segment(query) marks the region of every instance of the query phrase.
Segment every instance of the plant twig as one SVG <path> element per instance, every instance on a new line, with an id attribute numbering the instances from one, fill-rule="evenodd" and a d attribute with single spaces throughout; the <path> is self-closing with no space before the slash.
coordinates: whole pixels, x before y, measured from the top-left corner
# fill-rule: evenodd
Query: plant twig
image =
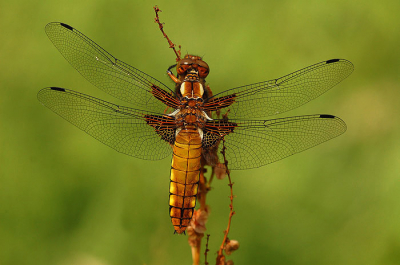
<path id="1" fill-rule="evenodd" d="M 208 220 L 209 208 L 206 204 L 206 195 L 208 191 L 206 178 L 204 176 L 204 167 L 201 168 L 200 175 L 199 188 L 198 197 L 198 201 L 200 205 L 199 209 L 194 210 L 193 216 L 190 224 L 187 229 L 188 235 L 188 241 L 190 246 L 191 246 L 193 265 L 199 265 L 200 259 L 201 240 L 204 236 L 205 229 L 205 224 Z"/>
<path id="2" fill-rule="evenodd" d="M 207 234 L 206 243 L 206 247 L 204 255 L 205 257 L 205 265 L 206 265 L 210 264 L 207 262 L 207 255 L 209 251 L 208 247 L 210 234 Z"/>
<path id="3" fill-rule="evenodd" d="M 153 7 L 155 11 L 156 16 L 155 18 L 155 22 L 158 24 L 161 31 L 164 36 L 167 40 L 170 48 L 172 48 L 175 53 L 177 57 L 176 62 L 177 60 L 177 62 L 181 60 L 181 47 L 179 44 L 179 48 L 178 52 L 175 48 L 177 46 L 172 42 L 164 31 L 163 29 L 164 25 L 164 23 L 161 23 L 159 19 L 158 12 L 162 12 L 158 7 L 157 5 Z"/>
<path id="4" fill-rule="evenodd" d="M 234 183 L 231 181 L 230 172 L 228 168 L 228 162 L 226 158 L 225 152 L 226 150 L 225 144 L 225 140 L 223 137 L 222 141 L 223 147 L 221 152 L 223 156 L 224 160 L 224 164 L 226 168 L 226 173 L 228 177 L 229 182 L 228 186 L 230 187 L 230 206 L 229 204 L 230 210 L 227 228 L 224 232 L 224 237 L 217 255 L 216 264 L 219 265 L 224 265 L 225 261 L 225 257 L 223 253 L 223 250 L 228 240 L 228 236 L 230 229 L 232 217 L 235 213 L 233 209 L 233 200 L 234 196 L 233 195 L 233 191 L 232 187 Z"/>

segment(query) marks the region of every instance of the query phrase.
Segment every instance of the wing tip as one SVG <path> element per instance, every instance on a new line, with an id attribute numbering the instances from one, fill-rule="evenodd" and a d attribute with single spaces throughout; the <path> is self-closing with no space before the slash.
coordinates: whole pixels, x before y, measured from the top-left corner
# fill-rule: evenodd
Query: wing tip
<path id="1" fill-rule="evenodd" d="M 44 97 L 45 97 L 49 90 L 52 90 L 60 92 L 65 92 L 67 91 L 63 88 L 57 87 L 48 87 L 41 89 L 37 94 L 37 99 L 44 105 L 42 101 L 43 101 Z"/>
<path id="2" fill-rule="evenodd" d="M 45 27 L 46 31 L 50 29 L 51 29 L 51 27 L 57 26 L 61 26 L 69 30 L 73 31 L 74 29 L 73 27 L 65 23 L 59 22 L 49 22 Z"/>
<path id="3" fill-rule="evenodd" d="M 347 131 L 347 124 L 340 118 L 336 116 L 328 114 L 321 114 L 320 113 L 319 118 L 328 119 L 333 119 L 340 124 L 341 124 L 342 129 L 340 134 L 338 134 L 338 136 L 342 134 Z"/>
<path id="4" fill-rule="evenodd" d="M 351 71 L 350 73 L 354 70 L 354 66 L 352 62 L 346 59 L 332 59 L 325 61 L 326 64 L 330 64 L 338 62 L 345 63 L 347 64 L 350 69 L 351 67 Z"/>

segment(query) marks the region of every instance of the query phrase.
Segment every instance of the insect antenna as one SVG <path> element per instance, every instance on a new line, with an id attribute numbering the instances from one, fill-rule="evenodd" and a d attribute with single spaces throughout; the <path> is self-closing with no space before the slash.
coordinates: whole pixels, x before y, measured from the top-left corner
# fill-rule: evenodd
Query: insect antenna
<path id="1" fill-rule="evenodd" d="M 164 36 L 164 38 L 166 38 L 169 44 L 169 48 L 172 48 L 175 53 L 177 57 L 176 62 L 177 60 L 177 62 L 181 60 L 181 47 L 179 44 L 179 48 L 178 52 L 175 48 L 177 46 L 172 42 L 164 31 L 163 29 L 164 25 L 164 23 L 161 23 L 159 19 L 158 12 L 163 12 L 157 7 L 159 6 L 154 6 L 155 14 L 156 14 L 155 21 L 159 26 L 160 29 Z"/>

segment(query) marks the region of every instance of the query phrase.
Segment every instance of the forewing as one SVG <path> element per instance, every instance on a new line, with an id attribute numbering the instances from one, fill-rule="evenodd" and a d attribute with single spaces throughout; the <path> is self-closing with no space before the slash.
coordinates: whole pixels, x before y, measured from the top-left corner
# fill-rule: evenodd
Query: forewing
<path id="1" fill-rule="evenodd" d="M 229 169 L 245 169 L 256 168 L 282 159 L 289 156 L 303 151 L 340 135 L 346 131 L 346 124 L 340 118 L 330 115 L 309 115 L 305 116 L 301 116 L 261 121 L 261 120 L 246 121 L 230 120 L 229 123 L 237 125 L 232 132 L 224 136 L 226 149 L 226 156 L 229 163 Z M 224 161 L 219 151 L 220 162 Z M 219 147 L 220 151 L 223 145 L 221 141 Z"/>
<path id="2" fill-rule="evenodd" d="M 164 158 L 172 153 L 171 147 L 166 141 L 162 140 L 155 128 L 154 121 L 152 126 L 148 125 L 149 116 L 154 120 L 158 117 L 159 121 L 163 120 L 162 115 L 150 115 L 138 110 L 113 104 L 84 94 L 66 89 L 53 87 L 43 89 L 39 91 L 38 98 L 40 102 L 65 119 L 101 142 L 122 153 L 142 159 L 156 160 Z M 175 128 L 171 128 L 173 132 Z"/>
<path id="3" fill-rule="evenodd" d="M 205 110 L 216 110 L 212 109 L 219 106 L 223 107 L 229 105 L 226 109 L 230 109 L 229 117 L 237 119 L 257 119 L 285 112 L 298 107 L 321 95 L 331 88 L 339 83 L 351 74 L 354 68 L 350 61 L 343 59 L 333 59 L 315 64 L 282 77 L 277 79 L 234 88 L 215 95 L 209 101 L 205 103 Z"/>
<path id="4" fill-rule="evenodd" d="M 46 25 L 45 30 L 49 38 L 55 46 L 70 64 L 88 80 L 89 82 L 113 96 L 124 101 L 128 102 L 141 109 L 161 113 L 165 110 L 166 106 L 152 95 L 152 87 L 154 86 L 166 91 L 171 95 L 175 94 L 170 89 L 159 81 L 139 70 L 117 59 L 86 36 L 74 28 L 64 23 L 53 22 Z"/>

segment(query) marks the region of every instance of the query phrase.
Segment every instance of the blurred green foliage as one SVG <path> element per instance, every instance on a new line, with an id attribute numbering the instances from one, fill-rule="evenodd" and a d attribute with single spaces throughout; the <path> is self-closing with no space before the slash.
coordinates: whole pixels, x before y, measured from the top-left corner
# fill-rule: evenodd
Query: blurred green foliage
<path id="1" fill-rule="evenodd" d="M 182 45 L 183 51 L 202 55 L 211 67 L 211 73 L 207 80 L 215 92 L 241 85 L 272 79 L 320 61 L 333 58 L 346 58 L 355 64 L 355 73 L 331 91 L 310 103 L 285 115 L 325 113 L 339 116 L 348 123 L 348 131 L 342 136 L 305 152 L 259 169 L 233 172 L 236 214 L 233 219 L 231 237 L 239 241 L 242 247 L 230 257 L 238 264 L 363 264 L 400 264 L 400 146 L 399 128 L 400 64 L 400 4 L 399 0 L 365 1 L 190 1 L 35 1 L 2 1 L 0 13 L 0 264 L 14 265 L 37 264 L 113 264 L 191 264 L 191 256 L 186 237 L 174 235 L 167 207 L 170 159 L 159 161 L 143 161 L 120 154 L 98 142 L 42 106 L 36 99 L 37 90 L 49 86 L 58 86 L 72 89 L 114 102 L 121 103 L 92 86 L 64 60 L 45 35 L 43 26 L 52 21 L 68 23 L 91 38 L 114 55 L 165 83 L 171 84 L 164 72 L 176 59 L 155 24 L 153 7 L 156 3 L 164 11 L 160 15 L 166 31 L 174 42 Z M 211 234 L 209 260 L 212 265 L 227 222 L 229 203 L 227 181 L 216 181 L 207 199 L 212 209 L 207 231 Z"/>

